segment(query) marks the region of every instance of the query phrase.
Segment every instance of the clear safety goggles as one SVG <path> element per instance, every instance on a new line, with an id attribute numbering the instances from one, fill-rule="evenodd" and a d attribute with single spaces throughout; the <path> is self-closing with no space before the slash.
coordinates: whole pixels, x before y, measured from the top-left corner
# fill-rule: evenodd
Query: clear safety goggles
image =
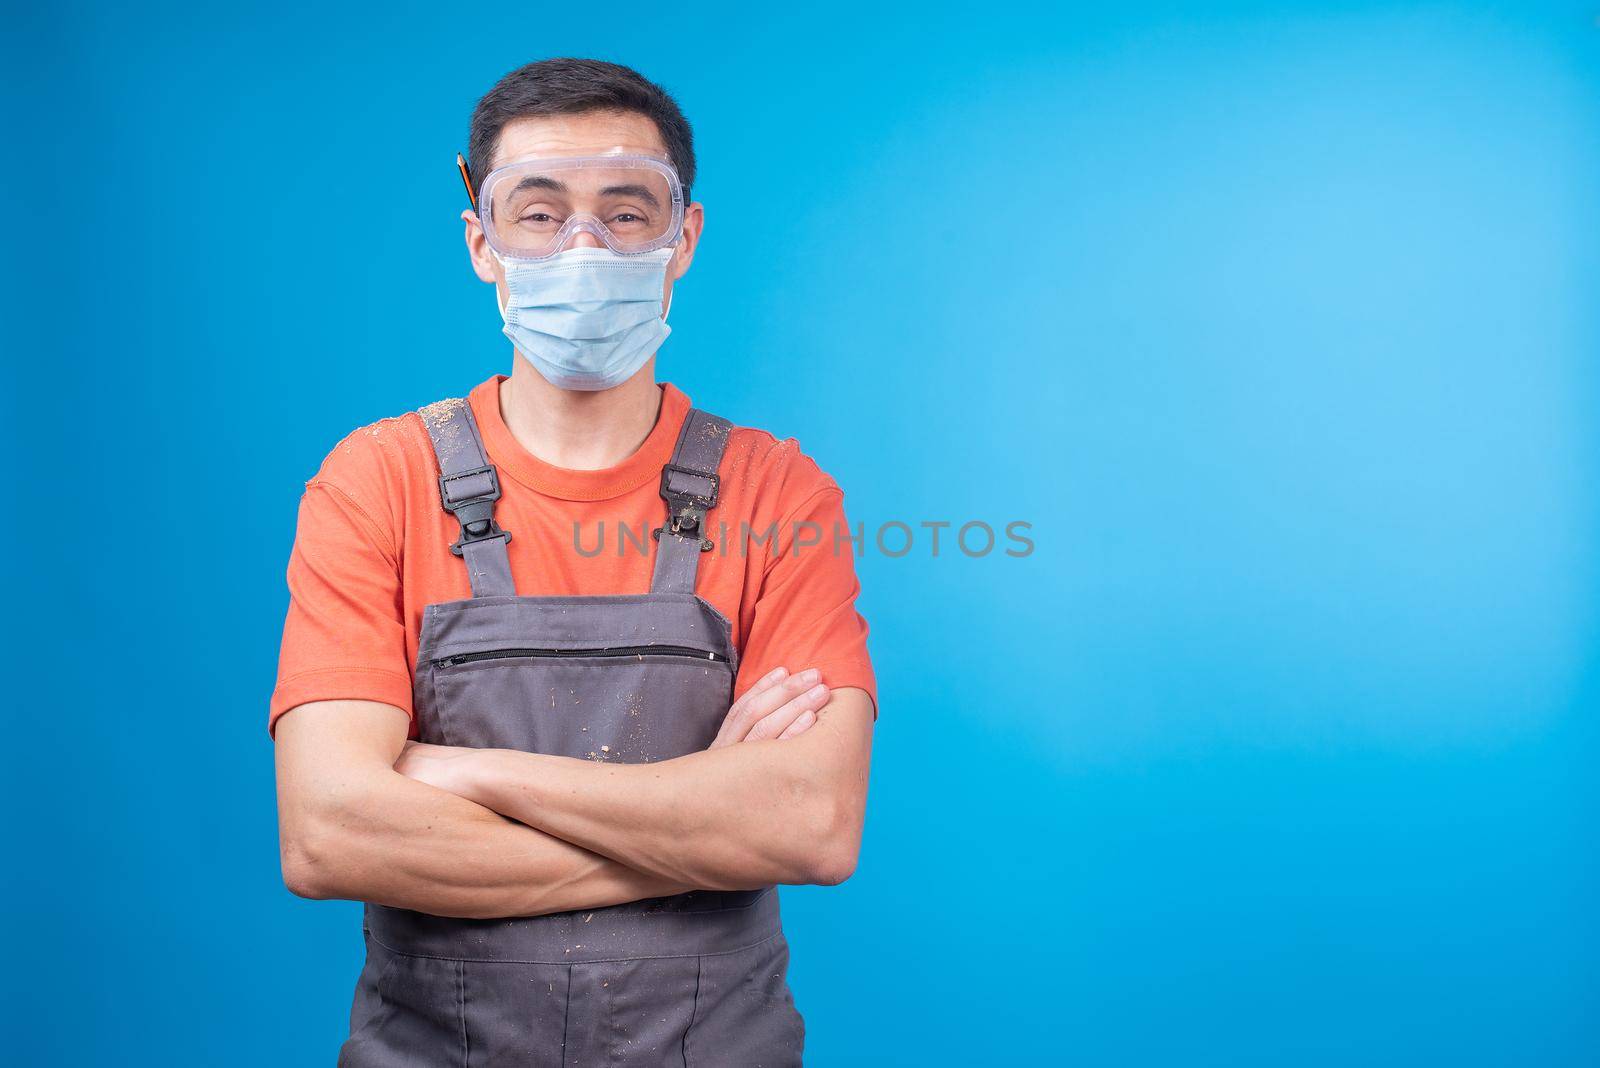
<path id="1" fill-rule="evenodd" d="M 671 164 L 654 156 L 613 154 L 597 156 L 515 160 L 488 174 L 473 203 L 490 247 L 502 257 L 523 260 L 541 260 L 561 252 L 579 230 L 591 233 L 613 251 L 624 254 L 646 253 L 676 243 L 682 232 L 684 204 L 682 186 Z M 471 180 L 462 163 L 462 173 L 471 195 Z"/>

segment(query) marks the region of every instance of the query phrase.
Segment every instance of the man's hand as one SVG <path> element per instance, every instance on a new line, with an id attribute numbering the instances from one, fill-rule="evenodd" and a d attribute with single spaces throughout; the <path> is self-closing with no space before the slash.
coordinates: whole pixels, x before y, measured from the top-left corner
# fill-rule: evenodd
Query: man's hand
<path id="1" fill-rule="evenodd" d="M 827 686 L 821 684 L 819 670 L 810 669 L 791 676 L 785 668 L 779 667 L 758 681 L 730 707 L 716 738 L 709 748 L 713 749 L 739 742 L 791 738 L 803 733 L 817 722 L 817 713 L 828 704 L 831 692 Z"/>

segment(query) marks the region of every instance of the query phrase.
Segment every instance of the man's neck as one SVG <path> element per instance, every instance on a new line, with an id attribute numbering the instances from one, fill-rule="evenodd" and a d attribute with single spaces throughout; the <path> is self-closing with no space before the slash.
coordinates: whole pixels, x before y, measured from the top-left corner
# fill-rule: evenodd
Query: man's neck
<path id="1" fill-rule="evenodd" d="M 511 434 L 529 453 L 554 466 L 576 470 L 598 470 L 615 466 L 635 452 L 654 428 L 662 400 L 661 390 L 654 380 L 654 358 L 625 383 L 610 389 L 590 392 L 559 389 L 543 378 L 526 359 L 515 357 L 513 372 L 500 387 L 500 413 Z"/>

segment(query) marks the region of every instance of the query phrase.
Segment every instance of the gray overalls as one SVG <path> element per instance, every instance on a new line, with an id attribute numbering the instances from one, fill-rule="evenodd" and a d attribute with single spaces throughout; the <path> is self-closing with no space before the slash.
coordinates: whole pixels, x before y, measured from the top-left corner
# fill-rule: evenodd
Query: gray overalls
<path id="1" fill-rule="evenodd" d="M 805 1030 L 786 982 L 788 957 L 775 886 L 753 891 L 699 891 L 609 907 L 540 916 L 486 920 L 448 918 L 368 903 L 365 912 L 366 962 L 357 984 L 341 1066 L 521 1066 L 651 1065 L 779 1066 L 800 1064 Z M 454 546 L 469 571 L 472 598 L 425 607 L 414 679 L 414 703 L 420 741 L 454 746 L 507 748 L 586 759 L 634 762 L 659 761 L 708 748 L 731 703 L 737 660 L 728 620 L 693 592 L 707 512 L 717 504 L 719 466 L 730 424 L 691 410 L 660 483 L 668 514 L 658 542 L 650 593 L 618 596 L 516 596 L 506 546 L 511 536 L 493 520 L 500 488 L 466 399 L 455 399 L 422 409 L 439 463 L 442 504 L 462 525 Z"/>

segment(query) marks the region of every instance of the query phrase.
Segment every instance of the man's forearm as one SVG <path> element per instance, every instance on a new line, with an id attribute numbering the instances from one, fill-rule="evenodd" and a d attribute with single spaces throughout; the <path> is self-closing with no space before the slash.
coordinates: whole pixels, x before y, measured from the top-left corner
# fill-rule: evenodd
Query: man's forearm
<path id="1" fill-rule="evenodd" d="M 459 783 L 451 788 L 493 810 L 639 870 L 676 883 L 718 889 L 752 888 L 773 883 L 836 883 L 853 871 L 860 839 L 871 716 L 871 702 L 858 690 L 854 695 L 825 709 L 812 729 L 791 740 L 741 743 L 651 764 L 609 764 L 507 750 L 484 750 L 470 756 Z"/>
<path id="2" fill-rule="evenodd" d="M 506 750 L 486 750 L 483 754 L 479 799 L 491 809 L 656 876 L 718 889 L 754 888 L 774 882 L 801 883 L 817 881 L 816 852 L 805 845 L 814 836 L 796 825 L 807 819 L 797 802 L 803 786 L 787 783 L 787 770 L 760 750 L 777 748 L 778 742 L 760 742 L 698 753 L 650 765 L 605 765 L 583 760 Z M 737 804 L 731 795 L 742 785 L 746 790 Z"/>
<path id="3" fill-rule="evenodd" d="M 408 908 L 439 915 L 480 918 L 531 915 L 603 906 L 681 892 L 690 887 L 640 871 L 534 828 L 508 820 L 476 803 L 389 771 L 381 771 L 353 783 L 339 799 L 300 816 L 284 835 L 285 874 L 293 890 L 307 897 L 355 899 Z"/>

